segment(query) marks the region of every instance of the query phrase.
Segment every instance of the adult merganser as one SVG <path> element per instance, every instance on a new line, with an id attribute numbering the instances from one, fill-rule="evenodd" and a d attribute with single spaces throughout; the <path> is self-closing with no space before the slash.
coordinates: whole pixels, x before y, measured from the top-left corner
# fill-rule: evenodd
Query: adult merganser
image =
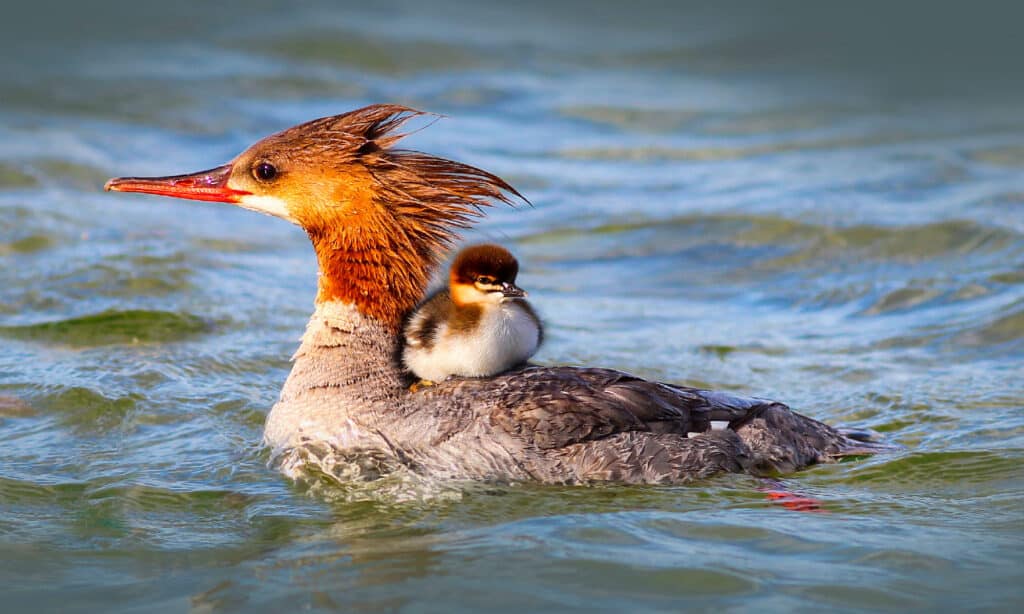
<path id="1" fill-rule="evenodd" d="M 527 293 L 515 285 L 519 263 L 509 251 L 499 245 L 485 244 L 468 247 L 459 252 L 450 269 L 449 286 L 436 292 L 414 310 L 404 328 L 402 362 L 413 374 L 429 383 L 442 381 L 450 376 L 477 377 L 492 376 L 525 363 L 537 350 L 542 339 L 542 327 L 539 318 L 525 299 Z"/>
<path id="2" fill-rule="evenodd" d="M 154 178 L 116 178 L 105 189 L 229 203 L 285 219 L 304 228 L 314 246 L 320 269 L 315 309 L 278 402 L 267 416 L 264 437 L 282 471 L 296 479 L 331 472 L 338 462 L 360 463 L 373 473 L 404 468 L 435 477 L 576 483 L 607 480 L 638 483 L 677 483 L 725 472 L 787 472 L 843 455 L 873 451 L 873 444 L 852 440 L 838 430 L 794 412 L 781 403 L 649 381 L 607 368 L 529 367 L 482 379 L 454 379 L 411 393 L 393 356 L 404 317 L 424 295 L 429 276 L 458 229 L 466 227 L 493 200 L 509 203 L 520 194 L 496 175 L 461 163 L 392 147 L 403 135 L 395 131 L 418 111 L 398 105 L 373 105 L 341 115 L 314 120 L 262 139 L 224 166 L 192 174 Z M 728 427 L 712 430 L 712 421 Z"/>

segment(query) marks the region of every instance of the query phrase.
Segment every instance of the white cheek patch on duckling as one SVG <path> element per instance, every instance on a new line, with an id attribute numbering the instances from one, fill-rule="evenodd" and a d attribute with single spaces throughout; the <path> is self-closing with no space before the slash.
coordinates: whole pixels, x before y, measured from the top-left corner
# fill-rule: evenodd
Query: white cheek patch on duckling
<path id="1" fill-rule="evenodd" d="M 298 223 L 289 212 L 285 201 L 276 197 L 271 196 L 250 194 L 243 196 L 239 199 L 238 205 L 246 209 L 262 213 L 283 219 L 297 225 Z"/>

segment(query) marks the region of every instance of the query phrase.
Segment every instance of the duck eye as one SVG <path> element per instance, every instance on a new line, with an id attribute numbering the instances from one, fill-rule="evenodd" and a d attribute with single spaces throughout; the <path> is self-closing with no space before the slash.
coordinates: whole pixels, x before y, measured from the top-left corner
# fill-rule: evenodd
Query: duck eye
<path id="1" fill-rule="evenodd" d="M 495 283 L 495 279 L 491 277 L 487 276 L 484 276 L 477 278 L 477 283 L 487 285 L 491 285 Z"/>
<path id="2" fill-rule="evenodd" d="M 253 174 L 258 180 L 265 181 L 269 181 L 275 178 L 278 173 L 277 169 L 271 164 L 266 162 L 261 162 L 253 168 Z"/>

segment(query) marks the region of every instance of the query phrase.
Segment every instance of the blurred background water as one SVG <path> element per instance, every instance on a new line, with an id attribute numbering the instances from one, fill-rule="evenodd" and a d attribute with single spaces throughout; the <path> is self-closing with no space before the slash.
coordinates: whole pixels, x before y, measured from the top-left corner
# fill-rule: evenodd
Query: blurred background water
<path id="1" fill-rule="evenodd" d="M 4 612 L 437 611 L 676 611 L 686 608 L 800 610 L 1013 609 L 1024 597 L 1024 111 L 1021 14 L 1009 4 L 744 4 L 485 2 L 278 3 L 267 0 L 61 3 L 44 0 L 5 8 L 0 31 L 0 595 Z M 303 233 L 283 222 L 228 207 L 101 193 L 108 176 L 188 172 L 221 164 L 260 136 L 308 119 L 387 100 L 447 115 L 408 145 L 491 169 L 520 189 L 536 207 L 493 211 L 472 237 L 507 242 L 524 263 L 521 278 L 549 325 L 540 362 L 610 366 L 654 378 L 775 398 L 829 423 L 874 428 L 907 448 L 901 453 L 812 469 L 784 478 L 787 488 L 823 500 L 825 513 L 795 513 L 767 502 L 753 477 L 729 476 L 682 488 L 451 485 L 426 492 L 399 484 L 307 490 L 268 470 L 259 444 L 263 419 L 284 381 L 315 292 L 315 262 Z"/>

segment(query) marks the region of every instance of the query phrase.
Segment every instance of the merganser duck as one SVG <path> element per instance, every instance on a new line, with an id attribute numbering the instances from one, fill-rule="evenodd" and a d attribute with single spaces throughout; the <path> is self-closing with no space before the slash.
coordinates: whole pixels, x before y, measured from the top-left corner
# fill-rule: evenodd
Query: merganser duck
<path id="1" fill-rule="evenodd" d="M 454 376 L 471 377 L 489 377 L 523 364 L 537 351 L 542 339 L 542 324 L 526 299 L 527 293 L 515 284 L 519 263 L 510 252 L 499 245 L 485 244 L 467 247 L 458 253 L 449 271 L 449 286 L 434 293 L 413 311 L 404 328 L 402 360 L 406 368 L 428 385 Z"/>
<path id="2" fill-rule="evenodd" d="M 396 105 L 373 105 L 340 115 L 309 121 L 260 140 L 226 165 L 193 174 L 152 178 L 115 178 L 105 189 L 228 203 L 278 217 L 302 227 L 313 244 L 320 270 L 315 307 L 279 399 L 267 416 L 263 438 L 280 470 L 297 480 L 330 474 L 344 463 L 366 466 L 366 478 L 384 471 L 407 470 L 437 478 L 574 483 L 613 481 L 636 483 L 680 483 L 725 472 L 787 472 L 845 455 L 879 451 L 879 445 L 853 439 L 778 402 L 650 381 L 611 369 L 531 366 L 486 378 L 452 379 L 413 393 L 394 358 L 403 319 L 424 296 L 430 274 L 460 229 L 468 226 L 493 200 L 510 204 L 521 195 L 497 175 L 461 163 L 393 147 L 404 135 L 396 130 L 419 111 Z"/>

